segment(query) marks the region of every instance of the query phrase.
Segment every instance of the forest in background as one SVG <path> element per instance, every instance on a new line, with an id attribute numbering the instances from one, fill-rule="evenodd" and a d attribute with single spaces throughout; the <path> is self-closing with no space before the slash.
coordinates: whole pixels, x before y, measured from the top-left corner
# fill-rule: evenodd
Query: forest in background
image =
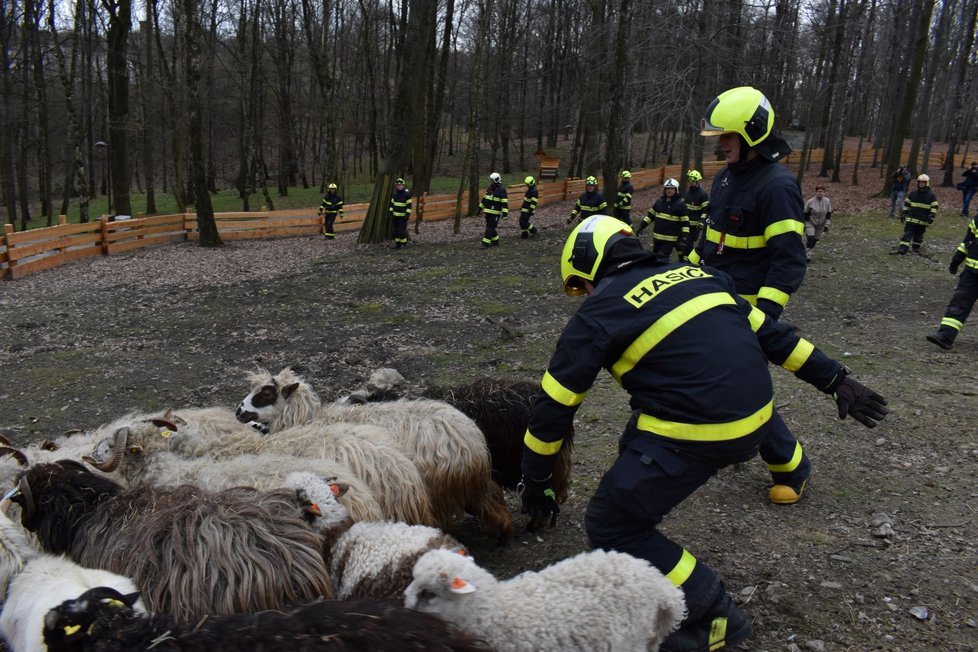
<path id="1" fill-rule="evenodd" d="M 22 228 L 48 224 L 75 202 L 86 221 L 88 200 L 108 194 L 115 214 L 131 214 L 130 192 L 144 194 L 151 215 L 159 192 L 172 196 L 179 210 L 196 207 L 203 245 L 219 243 L 210 208 L 212 192 L 232 188 L 239 193 L 241 210 L 255 210 L 253 194 L 270 208 L 293 189 L 372 182 L 374 199 L 386 197 L 393 176 L 407 176 L 417 195 L 429 188 L 433 176 L 454 175 L 475 200 L 488 169 L 509 172 L 533 168 L 536 150 L 560 147 L 562 175 L 596 174 L 609 192 L 620 169 L 678 163 L 694 167 L 714 154 L 698 132 L 702 112 L 716 94 L 736 85 L 755 85 L 771 99 L 779 127 L 803 133 L 802 151 L 824 149 L 818 175 L 838 175 L 843 139 L 855 137 L 859 148 L 871 149 L 884 178 L 901 163 L 925 160 L 935 143 L 945 143 L 950 159 L 934 185 L 953 185 L 976 129 L 976 0 L 679 0 L 401 0 L 62 0 L 14 0 L 0 3 L 0 134 L 0 209 L 2 220 Z"/>

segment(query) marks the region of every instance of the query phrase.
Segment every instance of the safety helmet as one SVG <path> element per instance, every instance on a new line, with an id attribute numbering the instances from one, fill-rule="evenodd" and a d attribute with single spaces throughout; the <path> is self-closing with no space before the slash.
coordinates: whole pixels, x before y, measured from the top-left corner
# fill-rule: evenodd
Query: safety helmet
<path id="1" fill-rule="evenodd" d="M 929 185 L 930 181 L 930 177 L 926 174 L 922 174 L 918 176 L 917 181 L 919 182 L 923 182 L 928 185 Z"/>
<path id="2" fill-rule="evenodd" d="M 337 184 L 333 183 L 330 183 L 327 188 L 329 190 L 337 190 Z"/>
<path id="3" fill-rule="evenodd" d="M 489 175 L 490 182 L 495 183 L 500 183 L 501 181 L 501 177 L 499 173 L 494 172 Z"/>
<path id="4" fill-rule="evenodd" d="M 535 180 L 533 176 L 526 176 L 524 180 L 524 184 L 528 186 L 531 186 L 535 184 Z"/>
<path id="5" fill-rule="evenodd" d="M 630 171 L 626 170 L 625 170 L 623 171 L 622 171 L 620 176 L 625 179 L 631 178 L 632 175 L 631 175 Z"/>
<path id="6" fill-rule="evenodd" d="M 588 176 L 585 181 L 585 185 L 590 185 L 597 186 L 597 181 L 596 177 L 592 176 Z"/>
<path id="7" fill-rule="evenodd" d="M 672 188 L 678 191 L 679 187 L 679 184 L 677 180 L 673 178 L 669 178 L 663 183 L 663 189 Z"/>
<path id="8" fill-rule="evenodd" d="M 583 296 L 585 293 L 584 280 L 593 282 L 604 258 L 612 246 L 624 238 L 635 236 L 630 226 L 618 219 L 607 215 L 593 215 L 584 220 L 572 230 L 564 246 L 561 258 L 561 275 L 565 292 L 569 296 Z"/>
<path id="9" fill-rule="evenodd" d="M 702 180 L 702 174 L 698 170 L 692 169 L 687 172 L 687 177 L 690 182 L 697 182 Z"/>
<path id="10" fill-rule="evenodd" d="M 405 185 L 405 182 L 403 178 L 398 178 L 395 180 L 395 184 Z"/>
<path id="11" fill-rule="evenodd" d="M 726 133 L 737 133 L 745 139 L 749 147 L 753 147 L 767 138 L 773 130 L 775 114 L 767 98 L 757 89 L 747 86 L 727 90 L 715 98 L 708 107 L 701 122 L 701 136 L 716 136 Z"/>

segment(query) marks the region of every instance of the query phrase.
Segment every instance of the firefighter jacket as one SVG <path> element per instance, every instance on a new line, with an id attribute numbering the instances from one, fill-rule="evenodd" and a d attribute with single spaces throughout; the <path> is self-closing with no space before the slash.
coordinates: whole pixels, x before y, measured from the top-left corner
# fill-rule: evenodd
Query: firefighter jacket
<path id="1" fill-rule="evenodd" d="M 905 223 L 929 225 L 932 224 L 937 214 L 938 206 L 938 200 L 929 186 L 922 189 L 918 188 L 908 193 L 904 201 L 904 213 Z"/>
<path id="2" fill-rule="evenodd" d="M 521 217 L 528 219 L 534 214 L 538 203 L 538 190 L 535 184 L 531 186 L 528 186 L 525 192 L 521 209 Z"/>
<path id="3" fill-rule="evenodd" d="M 329 192 L 323 196 L 319 212 L 323 214 L 328 218 L 332 217 L 334 218 L 343 213 L 344 202 L 342 198 L 338 193 Z"/>
<path id="4" fill-rule="evenodd" d="M 978 215 L 969 224 L 963 240 L 958 246 L 957 251 L 965 254 L 966 258 L 964 262 L 966 267 L 978 273 Z"/>
<path id="5" fill-rule="evenodd" d="M 390 202 L 390 210 L 391 216 L 395 219 L 408 219 L 412 211 L 412 197 L 409 189 L 405 188 L 401 190 L 393 190 Z"/>
<path id="6" fill-rule="evenodd" d="M 643 434 L 703 460 L 749 458 L 767 435 L 766 425 L 774 410 L 769 361 L 829 394 L 844 377 L 843 366 L 794 333 L 793 327 L 776 322 L 738 295 L 732 278 L 718 270 L 681 263 L 657 264 L 652 257 L 644 257 L 606 273 L 563 330 L 547 368 L 524 435 L 523 476 L 535 480 L 547 480 L 574 415 L 603 367 L 628 392 L 633 415 L 629 425 Z"/>
<path id="7" fill-rule="evenodd" d="M 710 194 L 711 199 L 705 234 L 689 257 L 690 261 L 720 268 L 734 278 L 737 292 L 754 304 L 759 299 L 771 301 L 783 308 L 803 281 L 806 269 L 806 250 L 804 240 L 803 201 L 799 185 L 789 170 L 781 164 L 759 158 L 725 168 L 715 177 Z"/>
<path id="8" fill-rule="evenodd" d="M 709 199 L 707 194 L 700 185 L 688 187 L 683 199 L 686 206 L 690 229 L 697 229 L 701 227 L 706 218 L 709 206 Z"/>
<path id="9" fill-rule="evenodd" d="M 601 192 L 596 190 L 592 192 L 586 191 L 580 195 L 570 216 L 567 221 L 570 222 L 579 217 L 582 221 L 591 216 L 597 214 L 603 214 L 607 207 L 607 203 L 604 198 Z"/>
<path id="10" fill-rule="evenodd" d="M 627 210 L 631 210 L 632 206 L 633 185 L 627 180 L 623 180 L 618 189 L 616 201 L 614 205 L 614 209 Z"/>
<path id="11" fill-rule="evenodd" d="M 493 183 L 488 186 L 480 203 L 480 208 L 487 217 L 503 218 L 508 216 L 508 194 L 506 188 L 500 183 Z"/>
<path id="12" fill-rule="evenodd" d="M 649 210 L 643 219 L 639 229 L 644 229 L 651 224 L 654 240 L 670 242 L 677 242 L 681 239 L 685 241 L 689 235 L 689 221 L 685 203 L 676 192 L 671 199 L 663 194 Z"/>

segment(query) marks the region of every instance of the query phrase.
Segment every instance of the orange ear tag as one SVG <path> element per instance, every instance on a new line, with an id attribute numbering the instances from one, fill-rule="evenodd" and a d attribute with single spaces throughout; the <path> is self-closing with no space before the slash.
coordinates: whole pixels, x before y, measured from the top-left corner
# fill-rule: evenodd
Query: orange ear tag
<path id="1" fill-rule="evenodd" d="M 466 594 L 474 592 L 476 589 L 472 585 L 458 577 L 455 577 L 452 582 L 451 588 L 451 592 L 457 594 Z"/>

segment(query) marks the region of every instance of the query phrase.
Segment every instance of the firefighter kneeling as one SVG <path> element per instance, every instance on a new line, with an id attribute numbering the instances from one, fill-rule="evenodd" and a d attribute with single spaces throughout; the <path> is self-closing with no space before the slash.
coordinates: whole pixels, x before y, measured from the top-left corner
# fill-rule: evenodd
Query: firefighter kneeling
<path id="1" fill-rule="evenodd" d="M 542 381 L 524 439 L 522 503 L 532 529 L 549 519 L 553 525 L 559 512 L 551 481 L 554 460 L 576 412 L 602 368 L 607 368 L 629 395 L 632 414 L 619 441 L 619 457 L 603 477 L 586 510 L 586 529 L 592 547 L 621 551 L 649 561 L 684 591 L 688 616 L 662 646 L 663 650 L 713 650 L 739 643 L 751 634 L 751 624 L 731 599 L 717 573 L 657 529 L 663 517 L 725 466 L 751 459 L 772 430 L 773 392 L 768 360 L 835 398 L 840 418 L 849 415 L 871 429 L 887 414 L 884 398 L 851 378 L 848 369 L 738 295 L 732 278 L 713 268 L 659 262 L 619 219 L 598 214 L 585 220 L 570 233 L 561 258 L 561 273 L 566 294 L 587 297 L 563 331 Z"/>

